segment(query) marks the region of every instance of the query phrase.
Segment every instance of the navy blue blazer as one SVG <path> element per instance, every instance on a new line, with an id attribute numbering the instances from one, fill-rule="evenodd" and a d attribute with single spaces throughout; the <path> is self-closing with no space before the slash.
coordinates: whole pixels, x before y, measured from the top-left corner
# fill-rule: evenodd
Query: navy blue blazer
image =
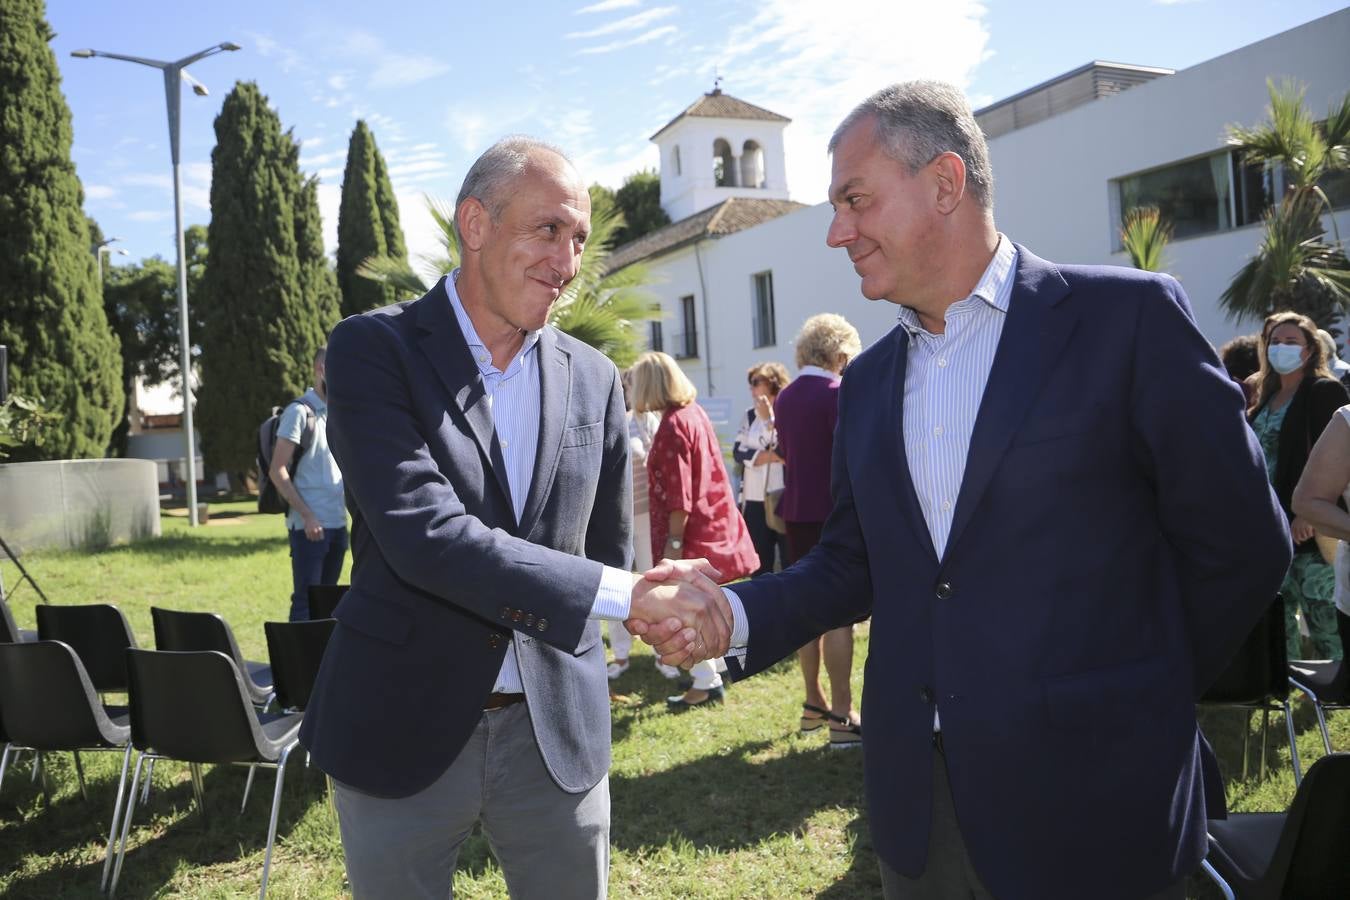
<path id="1" fill-rule="evenodd" d="M 929 839 L 934 706 L 940 714 L 955 806 L 974 867 L 995 897 L 1034 900 L 1138 900 L 1195 870 L 1206 849 L 1205 814 L 1222 815 L 1222 786 L 1197 728 L 1193 702 L 1218 675 L 1276 593 L 1292 555 L 1287 526 L 1267 479 L 1261 452 L 1243 417 L 1243 397 L 1198 331 L 1180 285 L 1170 277 L 1117 268 L 1055 266 L 1020 247 L 1015 288 L 974 430 L 946 554 L 936 556 L 905 461 L 901 418 L 908 334 L 899 326 L 850 365 L 843 383 L 832 465 L 834 507 L 817 548 L 791 569 L 735 586 L 749 619 L 749 645 L 741 675 L 762 670 L 826 630 L 872 615 L 863 704 L 866 794 L 874 846 L 883 860 L 908 877 L 923 872 Z"/>
<path id="2" fill-rule="evenodd" d="M 631 481 L 622 391 L 615 366 L 598 351 L 548 326 L 538 341 L 541 419 L 536 465 L 521 520 L 517 523 L 482 381 L 441 283 L 422 298 L 346 319 L 333 330 L 327 350 L 328 438 L 343 475 L 352 517 L 353 574 L 302 725 L 301 740 L 323 772 L 377 797 L 403 797 L 427 787 L 449 767 L 472 733 L 511 641 L 515 645 L 535 735 L 546 767 L 563 791 L 586 791 L 604 777 L 610 761 L 610 711 L 599 623 L 588 619 L 604 564 L 629 569 L 631 558 Z"/>

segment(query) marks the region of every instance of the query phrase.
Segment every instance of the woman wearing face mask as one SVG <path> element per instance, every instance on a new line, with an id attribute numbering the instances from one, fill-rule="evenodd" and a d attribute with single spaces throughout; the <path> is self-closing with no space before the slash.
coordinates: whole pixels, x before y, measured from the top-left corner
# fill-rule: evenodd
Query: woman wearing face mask
<path id="1" fill-rule="evenodd" d="M 1308 317 L 1292 312 L 1281 312 L 1268 317 L 1262 330 L 1260 364 L 1255 395 L 1248 417 L 1263 449 L 1271 482 L 1290 522 L 1296 553 L 1281 590 L 1285 601 L 1286 632 L 1289 658 L 1304 658 L 1294 610 L 1300 610 L 1309 629 L 1315 658 L 1340 659 L 1342 654 L 1333 604 L 1334 574 L 1317 549 L 1312 524 L 1291 512 L 1291 496 L 1307 462 L 1312 447 L 1339 407 L 1347 403 L 1347 391 L 1328 371 L 1324 352 L 1316 336 L 1317 327 Z"/>

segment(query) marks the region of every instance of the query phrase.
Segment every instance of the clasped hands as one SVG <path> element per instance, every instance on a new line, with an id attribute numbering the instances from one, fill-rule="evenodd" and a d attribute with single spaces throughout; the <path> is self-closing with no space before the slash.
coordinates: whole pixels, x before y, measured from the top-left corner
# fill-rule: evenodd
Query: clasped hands
<path id="1" fill-rule="evenodd" d="M 725 656 L 729 650 L 733 624 L 732 611 L 721 588 L 715 583 L 722 574 L 705 559 L 685 560 L 664 559 L 644 575 L 635 575 L 629 618 L 624 624 L 628 631 L 653 647 L 662 663 L 687 668 L 705 660 Z"/>

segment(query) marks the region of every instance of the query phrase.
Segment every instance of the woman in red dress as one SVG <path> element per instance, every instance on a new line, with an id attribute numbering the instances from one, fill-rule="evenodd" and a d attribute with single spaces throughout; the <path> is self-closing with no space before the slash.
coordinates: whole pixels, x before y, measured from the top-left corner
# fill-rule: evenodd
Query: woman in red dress
<path id="1" fill-rule="evenodd" d="M 637 412 L 656 411 L 662 415 L 647 458 L 652 559 L 706 559 L 721 572 L 723 583 L 750 576 L 759 567 L 759 560 L 732 491 L 716 433 L 704 410 L 695 402 L 696 390 L 672 357 L 658 351 L 642 355 L 632 367 L 633 405 Z M 718 661 L 708 661 L 692 667 L 693 685 L 684 695 L 667 698 L 670 708 L 680 710 L 724 699 Z"/>

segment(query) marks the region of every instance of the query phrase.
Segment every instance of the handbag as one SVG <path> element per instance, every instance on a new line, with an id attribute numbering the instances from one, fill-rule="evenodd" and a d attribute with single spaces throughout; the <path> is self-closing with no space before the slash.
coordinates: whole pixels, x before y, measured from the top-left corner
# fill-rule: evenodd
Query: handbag
<path id="1" fill-rule="evenodd" d="M 768 527 L 779 534 L 786 534 L 786 524 L 783 518 L 778 514 L 778 505 L 784 492 L 783 487 L 776 490 L 766 492 L 764 502 L 765 520 Z"/>

